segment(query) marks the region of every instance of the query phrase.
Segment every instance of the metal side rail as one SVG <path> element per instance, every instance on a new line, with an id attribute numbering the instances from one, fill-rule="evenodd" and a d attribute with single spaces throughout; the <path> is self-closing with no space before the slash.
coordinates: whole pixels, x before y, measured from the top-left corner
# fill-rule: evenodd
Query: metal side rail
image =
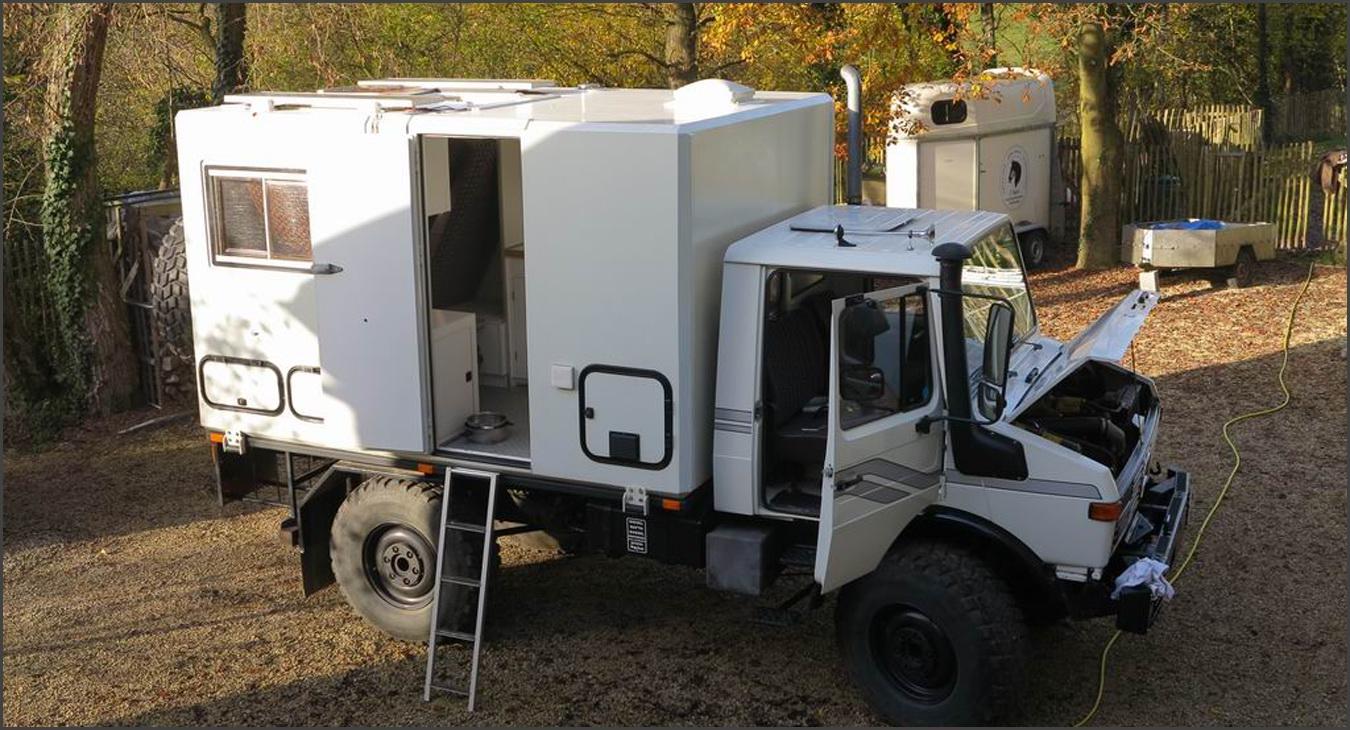
<path id="1" fill-rule="evenodd" d="M 437 550 L 436 571 L 437 581 L 433 589 L 432 620 L 428 640 L 424 700 L 430 701 L 433 690 L 466 697 L 470 713 L 475 709 L 477 682 L 485 614 L 487 587 L 492 561 L 492 549 L 495 542 L 494 522 L 498 481 L 498 474 L 464 469 L 446 469 L 442 499 L 441 532 Z M 482 559 L 478 576 L 447 574 L 445 556 L 448 535 L 456 531 L 482 535 Z M 475 479 L 488 482 L 488 492 L 483 523 L 460 521 L 451 514 L 452 484 L 457 478 Z M 468 687 L 437 681 L 436 661 L 438 644 L 443 640 L 471 643 L 472 648 Z M 457 586 L 475 591 L 477 595 L 473 633 L 459 631 L 454 622 L 458 616 L 450 615 L 445 619 L 450 625 L 443 625 L 441 608 L 442 594 L 446 586 Z"/>

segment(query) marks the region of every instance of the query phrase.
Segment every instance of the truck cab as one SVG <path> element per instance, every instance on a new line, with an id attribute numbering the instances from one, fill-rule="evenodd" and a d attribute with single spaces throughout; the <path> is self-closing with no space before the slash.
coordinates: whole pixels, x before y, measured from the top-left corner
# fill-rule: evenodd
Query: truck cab
<path id="1" fill-rule="evenodd" d="M 794 534 L 814 545 L 810 566 L 820 591 L 857 592 L 913 545 L 936 543 L 978 549 L 1019 597 L 1021 610 L 1046 616 L 1115 613 L 1122 628 L 1146 630 L 1158 605 L 1141 594 L 1129 607 L 1107 595 L 1125 566 L 1146 556 L 1170 564 L 1190 499 L 1186 475 L 1149 466 L 1161 412 L 1154 384 L 1118 362 L 1158 298 L 1137 290 L 1068 344 L 1042 335 L 1012 221 L 1006 214 L 827 205 L 790 218 L 731 245 L 724 268 L 714 451 L 716 509 L 761 520 L 754 529 L 740 524 L 714 529 L 709 538 L 709 583 L 755 594 L 774 570 L 746 569 L 747 556 L 771 555 Z M 895 716 L 915 717 L 912 706 Z"/>

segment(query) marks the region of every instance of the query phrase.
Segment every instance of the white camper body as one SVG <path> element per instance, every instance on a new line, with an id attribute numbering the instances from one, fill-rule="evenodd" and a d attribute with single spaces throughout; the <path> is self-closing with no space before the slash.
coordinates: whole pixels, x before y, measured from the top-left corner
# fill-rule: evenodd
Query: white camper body
<path id="1" fill-rule="evenodd" d="M 762 92 L 737 100 L 734 85 L 708 81 L 694 95 L 655 90 L 532 88 L 465 89 L 466 83 L 397 80 L 342 93 L 233 96 L 225 106 L 182 112 L 177 122 L 203 425 L 209 429 L 344 451 L 445 455 L 544 477 L 631 487 L 679 497 L 711 478 L 712 404 L 722 255 L 730 242 L 791 214 L 828 201 L 832 102 L 821 94 Z M 510 440 L 481 446 L 461 438 L 465 418 L 480 409 L 504 412 L 513 420 Z M 238 211 L 240 198 L 264 190 L 267 229 Z M 289 256 L 286 227 L 309 227 L 313 254 Z M 445 249 L 462 256 L 442 261 Z"/>
<path id="2" fill-rule="evenodd" d="M 896 95 L 893 108 L 896 130 L 886 148 L 886 205 L 894 207 L 997 211 L 1010 216 L 1019 235 L 1036 230 L 1047 236 L 1052 231 L 1051 204 L 1052 177 L 1058 173 L 1055 158 L 1055 128 L 1056 114 L 1053 81 L 1043 72 L 1019 68 L 987 70 L 974 80 L 962 83 L 947 81 L 910 84 Z"/>
<path id="3" fill-rule="evenodd" d="M 1155 386 L 1117 363 L 1157 298 L 1136 292 L 1067 344 L 1040 335 L 1015 215 L 982 209 L 988 155 L 1031 161 L 1048 115 L 989 122 L 979 101 L 965 114 L 981 131 L 936 132 L 896 147 L 927 175 L 961 144 L 969 198 L 929 200 L 955 188 L 917 182 L 897 207 L 832 206 L 833 103 L 825 94 L 761 92 L 716 79 L 670 90 L 560 88 L 546 81 L 388 79 L 318 93 L 228 95 L 223 106 L 179 113 L 177 132 L 200 418 L 209 431 L 221 502 L 276 488 L 308 594 L 336 582 L 353 609 L 393 637 L 429 642 L 425 696 L 438 687 L 473 696 L 495 535 L 543 531 L 563 546 L 704 568 L 709 587 L 758 596 L 781 575 L 811 576 L 787 606 L 836 590 L 844 660 L 884 719 L 938 725 L 983 722 L 1015 697 L 1018 669 L 994 677 L 990 657 L 1018 655 L 1023 611 L 1043 617 L 1115 615 L 1122 629 L 1146 631 L 1160 605 L 1144 585 L 1112 598 L 1113 579 L 1137 559 L 1172 560 L 1190 500 L 1185 472 L 1149 472 L 1160 415 Z M 435 683 L 435 648 L 443 638 L 474 643 L 468 690 Z M 1028 186 L 1016 207 L 1041 205 Z"/>

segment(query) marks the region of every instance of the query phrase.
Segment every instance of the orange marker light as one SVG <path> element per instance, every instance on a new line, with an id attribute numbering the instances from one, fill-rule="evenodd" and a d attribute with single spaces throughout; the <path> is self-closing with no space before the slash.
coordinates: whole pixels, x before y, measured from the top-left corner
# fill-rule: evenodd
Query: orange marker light
<path id="1" fill-rule="evenodd" d="M 662 508 L 668 511 L 679 511 L 681 508 L 681 502 L 678 500 L 666 498 L 661 500 L 661 504 Z"/>
<path id="2" fill-rule="evenodd" d="M 1089 518 L 1094 521 L 1113 522 L 1117 521 L 1123 513 L 1124 509 L 1124 501 L 1106 503 L 1100 502 L 1094 502 L 1089 505 Z"/>
<path id="3" fill-rule="evenodd" d="M 434 465 L 427 463 L 418 463 L 416 466 L 416 471 L 423 474 L 429 475 L 434 474 L 435 470 Z"/>
<path id="4" fill-rule="evenodd" d="M 209 440 L 211 443 L 222 444 L 224 441 L 224 434 L 217 432 L 209 432 Z"/>

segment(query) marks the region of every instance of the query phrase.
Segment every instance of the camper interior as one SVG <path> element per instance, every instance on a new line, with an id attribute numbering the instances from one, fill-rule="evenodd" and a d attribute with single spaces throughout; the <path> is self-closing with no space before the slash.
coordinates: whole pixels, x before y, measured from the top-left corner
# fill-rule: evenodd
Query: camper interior
<path id="1" fill-rule="evenodd" d="M 761 493 L 764 506 L 773 511 L 800 516 L 819 516 L 821 494 L 821 475 L 830 428 L 828 383 L 830 375 L 832 302 L 840 298 L 917 283 L 917 279 L 849 273 L 776 269 L 769 274 L 765 284 L 764 335 L 761 369 L 764 432 L 761 442 Z M 913 295 L 882 300 L 878 307 L 849 307 L 840 314 L 840 408 L 843 412 L 843 428 L 847 429 L 927 403 L 932 384 L 925 299 Z"/>
<path id="2" fill-rule="evenodd" d="M 423 208 L 425 225 L 433 413 L 437 451 L 528 466 L 530 457 L 529 422 L 525 344 L 525 277 L 520 140 L 516 139 L 427 136 L 421 142 Z M 477 429 L 465 428 L 468 418 L 484 412 L 504 416 L 506 425 Z"/>

